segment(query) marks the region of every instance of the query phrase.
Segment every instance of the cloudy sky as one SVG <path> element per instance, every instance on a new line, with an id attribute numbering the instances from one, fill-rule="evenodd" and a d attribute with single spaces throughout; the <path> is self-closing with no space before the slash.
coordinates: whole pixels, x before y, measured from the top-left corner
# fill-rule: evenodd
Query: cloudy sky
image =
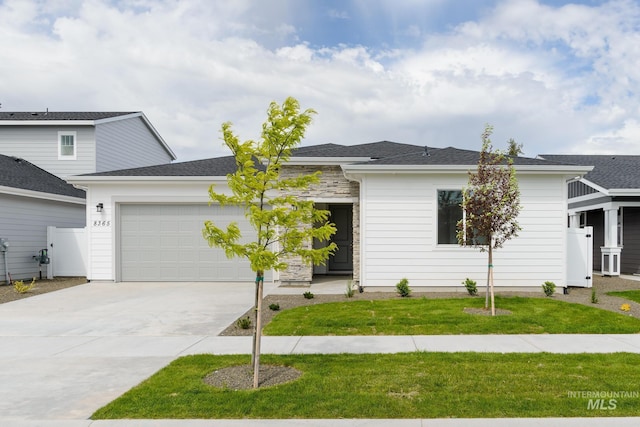
<path id="1" fill-rule="evenodd" d="M 0 0 L 0 104 L 4 111 L 143 111 L 182 161 L 228 154 L 220 139 L 220 123 L 231 120 L 240 139 L 257 138 L 269 103 L 292 96 L 318 113 L 307 133 L 304 145 L 324 143 L 354 144 L 385 140 L 441 147 L 480 149 L 480 135 L 486 122 L 494 125 L 493 146 L 504 147 L 510 137 L 523 144 L 526 156 L 548 153 L 640 154 L 640 4 L 633 0 L 387 0 Z"/>

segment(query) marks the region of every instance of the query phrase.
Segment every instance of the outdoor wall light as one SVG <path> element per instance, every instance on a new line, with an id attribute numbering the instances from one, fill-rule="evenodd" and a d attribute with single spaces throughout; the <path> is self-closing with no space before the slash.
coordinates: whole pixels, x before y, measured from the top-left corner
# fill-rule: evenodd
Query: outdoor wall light
<path id="1" fill-rule="evenodd" d="M 103 203 L 98 203 L 96 206 L 96 211 L 99 213 L 103 212 Z"/>

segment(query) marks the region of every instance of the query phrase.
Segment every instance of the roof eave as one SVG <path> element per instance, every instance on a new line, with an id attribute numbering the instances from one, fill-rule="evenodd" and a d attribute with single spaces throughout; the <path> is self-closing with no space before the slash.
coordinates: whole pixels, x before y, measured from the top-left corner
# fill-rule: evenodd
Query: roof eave
<path id="1" fill-rule="evenodd" d="M 342 167 L 347 172 L 370 173 L 457 173 L 471 171 L 477 168 L 477 164 L 469 165 L 382 165 L 359 164 L 347 164 Z M 590 166 L 550 165 L 513 165 L 517 173 L 538 173 L 568 175 L 583 175 L 591 171 L 594 167 Z"/>
<path id="2" fill-rule="evenodd" d="M 13 187 L 4 186 L 0 186 L 0 193 L 5 194 L 16 196 L 35 198 L 40 199 L 59 202 L 64 202 L 84 205 L 86 202 L 84 198 L 70 196 L 24 189 Z"/>
<path id="3" fill-rule="evenodd" d="M 77 176 L 69 177 L 65 180 L 72 185 L 106 184 L 117 183 L 125 184 L 128 183 L 134 184 L 141 183 L 164 183 L 187 182 L 212 182 L 227 181 L 227 176 L 114 176 L 110 175 L 108 176 Z"/>
<path id="4" fill-rule="evenodd" d="M 287 161 L 285 165 L 300 166 L 320 166 L 325 165 L 327 166 L 349 164 L 355 163 L 368 162 L 372 160 L 370 157 L 292 157 Z"/>
<path id="5" fill-rule="evenodd" d="M 95 126 L 96 122 L 95 120 L 0 120 L 0 125 L 7 126 Z"/>
<path id="6" fill-rule="evenodd" d="M 618 189 L 609 189 L 608 191 L 608 195 L 613 197 L 618 196 L 640 196 L 640 188 L 622 188 Z"/>

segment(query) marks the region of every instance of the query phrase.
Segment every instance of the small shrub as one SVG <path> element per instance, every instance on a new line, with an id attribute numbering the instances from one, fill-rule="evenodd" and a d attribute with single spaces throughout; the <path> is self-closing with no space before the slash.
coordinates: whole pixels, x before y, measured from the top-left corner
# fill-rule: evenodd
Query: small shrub
<path id="1" fill-rule="evenodd" d="M 542 288 L 544 292 L 547 297 L 551 297 L 554 294 L 556 287 L 555 283 L 550 281 L 545 281 L 543 285 L 542 284 Z"/>
<path id="2" fill-rule="evenodd" d="M 14 282 L 14 289 L 17 293 L 22 294 L 27 293 L 31 291 L 35 285 L 35 278 L 33 278 L 31 283 L 29 284 L 24 284 L 24 280 L 18 280 Z"/>
<path id="3" fill-rule="evenodd" d="M 250 318 L 248 317 L 244 318 L 240 318 L 236 321 L 236 325 L 242 329 L 249 329 L 252 323 Z"/>
<path id="4" fill-rule="evenodd" d="M 312 292 L 308 291 L 307 291 L 303 293 L 304 298 L 307 299 L 312 299 L 314 298 L 314 294 Z"/>
<path id="5" fill-rule="evenodd" d="M 409 286 L 409 281 L 405 278 L 404 277 L 401 281 L 396 284 L 396 290 L 398 294 L 402 297 L 407 297 L 411 294 L 411 290 Z"/>
<path id="6" fill-rule="evenodd" d="M 352 280 L 348 280 L 347 282 L 345 294 L 346 297 L 349 298 L 353 297 L 353 296 L 355 292 L 353 286 L 353 282 Z"/>
<path id="7" fill-rule="evenodd" d="M 466 278 L 462 283 L 465 287 L 469 295 L 474 296 L 478 295 L 477 294 L 477 282 L 469 278 Z"/>
<path id="8" fill-rule="evenodd" d="M 595 289 L 592 289 L 591 294 L 591 303 L 596 304 L 599 302 L 598 296 L 597 295 Z"/>
<path id="9" fill-rule="evenodd" d="M 273 311 L 279 311 L 280 309 L 280 307 L 278 303 L 273 303 L 269 305 L 269 309 Z"/>
<path id="10" fill-rule="evenodd" d="M 626 303 L 621 305 L 620 310 L 624 311 L 625 312 L 629 312 L 631 308 L 630 305 L 631 304 Z"/>

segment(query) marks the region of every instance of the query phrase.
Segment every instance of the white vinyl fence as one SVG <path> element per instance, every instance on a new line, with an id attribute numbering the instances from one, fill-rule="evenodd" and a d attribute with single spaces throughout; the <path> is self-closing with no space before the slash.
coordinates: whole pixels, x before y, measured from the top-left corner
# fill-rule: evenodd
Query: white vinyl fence
<path id="1" fill-rule="evenodd" d="M 50 262 L 47 266 L 47 278 L 52 278 L 58 276 L 87 276 L 87 258 L 88 248 L 86 232 L 85 228 L 61 228 L 50 226 L 47 229 L 47 249 Z"/>
<path id="2" fill-rule="evenodd" d="M 585 287 L 589 288 L 592 287 L 593 257 L 593 227 L 588 227 L 580 228 L 568 228 L 567 245 L 567 286 Z"/>

